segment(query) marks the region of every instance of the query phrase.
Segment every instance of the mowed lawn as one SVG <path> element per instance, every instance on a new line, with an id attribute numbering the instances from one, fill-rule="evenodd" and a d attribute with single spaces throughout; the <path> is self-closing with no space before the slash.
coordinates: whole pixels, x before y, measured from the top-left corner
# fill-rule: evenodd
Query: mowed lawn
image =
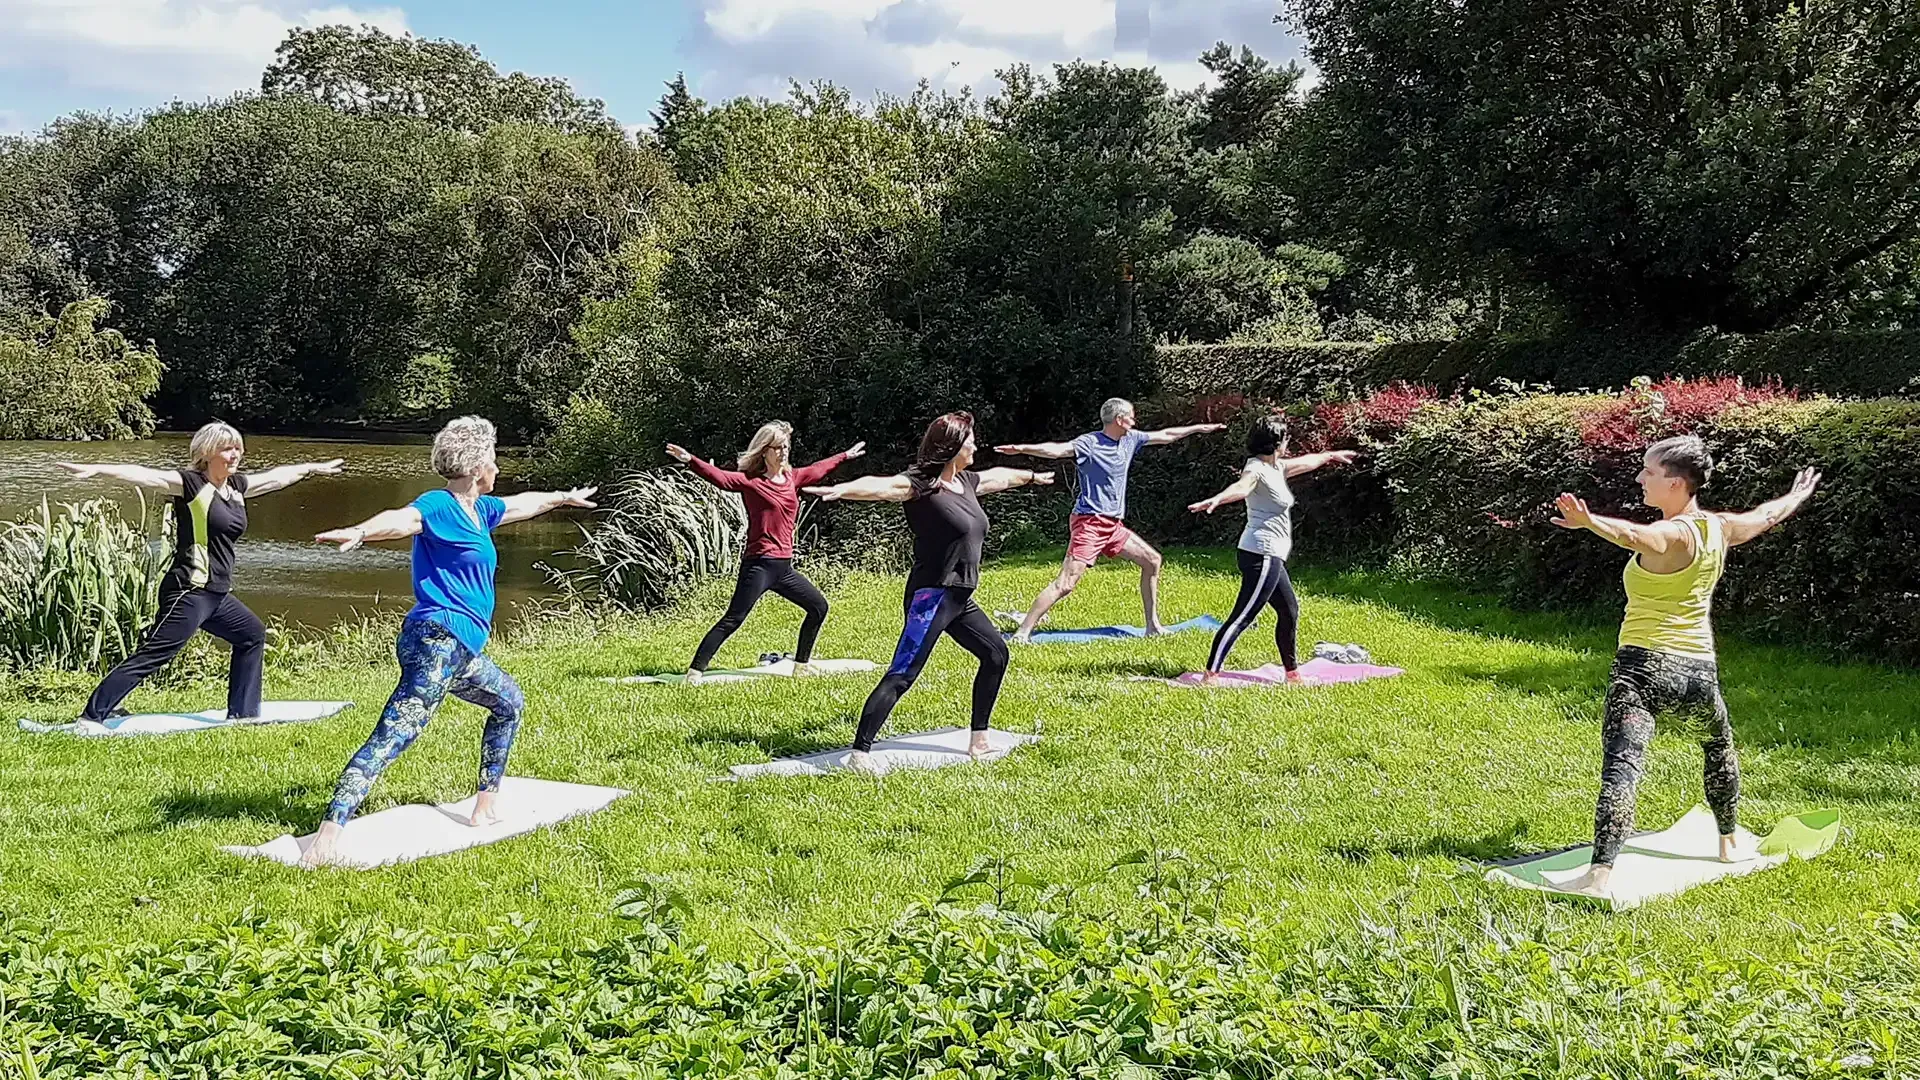
<path id="1" fill-rule="evenodd" d="M 673 883 L 692 903 L 688 935 L 726 954 L 757 952 L 771 927 L 805 940 L 888 919 L 985 857 L 1003 857 L 1040 878 L 1115 897 L 1138 878 L 1106 867 L 1134 848 L 1178 849 L 1200 865 L 1229 872 L 1228 907 L 1306 922 L 1456 920 L 1470 932 L 1491 906 L 1530 910 L 1551 901 L 1482 884 L 1463 862 L 1583 842 L 1590 834 L 1602 696 L 1615 627 L 1593 619 L 1514 614 L 1480 598 L 1365 575 L 1302 571 L 1303 640 L 1358 641 L 1408 675 L 1359 685 L 1291 690 L 1183 690 L 1127 677 L 1176 674 L 1202 664 L 1209 636 L 1017 649 L 995 722 L 1045 739 L 997 764 L 888 775 L 714 783 L 728 765 L 846 744 L 872 675 L 685 688 L 607 685 L 599 677 L 680 668 L 725 597 L 717 590 L 685 614 L 574 631 L 532 630 L 493 649 L 531 702 L 510 768 L 514 774 L 625 787 L 634 793 L 601 814 L 490 847 L 374 872 L 305 872 L 224 855 L 217 847 L 310 830 L 394 683 L 393 661 L 269 672 L 269 698 L 354 699 L 353 710 L 321 723 L 142 740 L 0 735 L 0 911 L 46 919 L 77 941 L 171 940 L 201 921 L 224 921 L 248 909 L 314 924 L 376 914 L 402 926 L 472 931 L 516 912 L 563 939 L 607 936 L 614 893 L 642 875 Z M 1920 868 L 1920 674 L 1723 641 L 1723 674 L 1742 756 L 1745 822 L 1762 833 L 1786 812 L 1838 806 L 1847 830 L 1831 854 L 1616 916 L 1558 905 L 1576 935 L 1654 953 L 1715 942 L 1727 949 L 1783 954 L 1801 937 L 1910 900 Z M 482 712 L 453 701 L 381 783 L 362 812 L 470 794 Z M 820 655 L 888 660 L 898 628 L 899 580 L 858 574 L 837 579 Z M 1700 799 L 1700 750 L 1682 732 L 1659 736 L 1639 804 L 1642 827 L 1663 827 Z M 948 641 L 893 719 L 896 734 L 965 722 L 972 659 Z M 1168 621 L 1228 610 L 1236 587 L 1229 551 L 1180 551 L 1170 558 L 1162 595 Z M 1054 614 L 1057 627 L 1139 622 L 1136 572 L 1103 565 Z M 979 597 L 989 609 L 1021 609 L 1054 571 L 1049 558 L 991 564 Z M 770 597 L 720 657 L 724 665 L 790 646 L 797 610 Z M 218 706 L 224 691 L 212 683 L 189 691 L 144 691 L 131 705 L 175 710 Z M 80 701 L 24 701 L 17 690 L 0 701 L 5 719 L 70 720 Z M 1274 658 L 1270 614 L 1239 643 L 1234 666 L 1251 667 Z"/>

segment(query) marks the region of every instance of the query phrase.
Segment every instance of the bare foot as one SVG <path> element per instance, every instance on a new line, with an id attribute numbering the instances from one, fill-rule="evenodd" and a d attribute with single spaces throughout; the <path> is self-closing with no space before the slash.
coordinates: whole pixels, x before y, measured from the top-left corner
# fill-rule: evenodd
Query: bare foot
<path id="1" fill-rule="evenodd" d="M 972 733 L 968 751 L 970 759 L 977 763 L 993 752 L 988 733 L 984 731 L 978 731 Z"/>
<path id="2" fill-rule="evenodd" d="M 1289 685 L 1304 686 L 1317 685 L 1317 680 L 1304 676 L 1298 669 L 1286 671 L 1286 681 Z"/>
<path id="3" fill-rule="evenodd" d="M 330 864 L 333 860 L 339 839 L 343 831 L 343 826 L 330 820 L 321 823 L 309 845 L 303 853 L 300 862 L 301 867 L 310 869 Z"/>
<path id="4" fill-rule="evenodd" d="M 1719 836 L 1719 860 L 1724 863 L 1730 863 L 1742 860 L 1745 856 L 1736 850 L 1735 836 L 1730 834 Z"/>
<path id="5" fill-rule="evenodd" d="M 1221 672 L 1214 671 L 1210 671 L 1203 674 L 1200 681 L 1200 685 L 1204 687 L 1216 687 L 1220 685 L 1221 677 Z"/>
<path id="6" fill-rule="evenodd" d="M 809 677 L 824 674 L 809 662 L 803 662 L 795 661 L 792 671 L 793 677 Z"/>
<path id="7" fill-rule="evenodd" d="M 869 751 L 851 750 L 846 763 L 846 768 L 851 771 L 869 775 L 878 775 L 878 770 L 871 757 Z"/>
<path id="8" fill-rule="evenodd" d="M 111 734 L 111 729 L 101 722 L 85 718 L 80 718 L 74 722 L 74 732 L 79 735 L 86 736 L 104 736 Z"/>
<path id="9" fill-rule="evenodd" d="M 704 672 L 698 669 L 690 669 L 686 673 L 684 680 L 685 685 L 694 686 L 701 685 L 704 676 Z"/>
<path id="10" fill-rule="evenodd" d="M 483 791 L 476 795 L 475 807 L 467 822 L 470 827 L 481 827 L 498 824 L 500 819 L 496 806 L 497 792 Z"/>
<path id="11" fill-rule="evenodd" d="M 1162 636 L 1166 633 L 1166 629 L 1164 625 L 1156 621 L 1150 623 L 1145 630 L 1145 636 L 1150 637 Z"/>
<path id="12" fill-rule="evenodd" d="M 1022 646 L 1031 644 L 1031 635 L 1032 631 L 1024 628 L 1015 631 L 1009 638 L 1009 644 Z"/>
<path id="13" fill-rule="evenodd" d="M 1556 891 L 1602 899 L 1610 899 L 1610 876 L 1613 868 L 1609 866 L 1595 866 L 1580 877 L 1565 883 L 1553 886 Z"/>

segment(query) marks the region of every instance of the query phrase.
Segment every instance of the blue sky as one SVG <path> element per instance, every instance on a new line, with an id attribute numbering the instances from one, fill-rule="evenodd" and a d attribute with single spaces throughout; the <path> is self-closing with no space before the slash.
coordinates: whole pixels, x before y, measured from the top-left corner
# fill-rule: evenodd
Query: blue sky
<path id="1" fill-rule="evenodd" d="M 992 70 L 1020 61 L 1042 65 L 1078 58 L 1156 64 L 1175 86 L 1196 85 L 1203 77 L 1193 58 L 1216 39 L 1248 44 L 1277 61 L 1301 58 L 1300 43 L 1272 21 L 1276 0 L 605 0 L 85 0 L 0 0 L 0 133 L 34 129 L 58 115 L 78 109 L 139 110 L 177 98 L 198 100 L 252 88 L 289 26 L 358 22 L 472 44 L 501 68 L 566 77 L 580 92 L 605 99 L 612 114 L 630 125 L 645 124 L 667 78 L 684 69 L 698 94 L 711 100 L 741 94 L 778 95 L 788 80 L 831 79 L 861 95 L 909 90 L 920 77 L 949 88 L 995 89 Z"/>

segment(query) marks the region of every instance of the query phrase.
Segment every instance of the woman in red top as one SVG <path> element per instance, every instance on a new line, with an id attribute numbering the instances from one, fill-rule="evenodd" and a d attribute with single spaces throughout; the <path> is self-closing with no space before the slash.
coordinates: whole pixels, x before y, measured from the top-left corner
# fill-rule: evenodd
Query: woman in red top
<path id="1" fill-rule="evenodd" d="M 801 667 L 809 663 L 814 643 L 829 611 L 828 602 L 813 583 L 791 565 L 800 487 L 818 483 L 844 462 L 864 455 L 864 441 L 842 453 L 798 469 L 789 466 L 792 426 L 784 421 L 771 421 L 761 427 L 738 459 L 740 472 L 723 470 L 674 444 L 667 444 L 667 453 L 722 490 L 741 494 L 748 514 L 748 535 L 736 589 L 726 612 L 700 643 L 687 674 L 696 683 L 720 647 L 744 622 L 764 593 L 771 591 L 801 607 L 806 614 L 793 658 Z"/>

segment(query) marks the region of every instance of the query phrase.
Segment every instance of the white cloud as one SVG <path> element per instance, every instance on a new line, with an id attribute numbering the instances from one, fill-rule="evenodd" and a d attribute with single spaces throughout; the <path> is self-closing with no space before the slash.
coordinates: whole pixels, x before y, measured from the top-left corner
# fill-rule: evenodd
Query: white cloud
<path id="1" fill-rule="evenodd" d="M 691 43 L 695 57 L 688 74 L 698 92 L 711 99 L 745 93 L 778 97 L 790 81 L 832 80 L 858 95 L 908 91 L 922 78 L 939 88 L 989 93 L 999 88 L 992 72 L 1023 61 L 1041 67 L 1078 58 L 1154 65 L 1176 89 L 1200 85 L 1207 75 L 1195 59 L 1216 41 L 1248 45 L 1278 63 L 1302 57 L 1301 42 L 1272 21 L 1276 0 L 695 0 L 698 16 Z"/>
<path id="2" fill-rule="evenodd" d="M 0 69 L 51 91 L 66 88 L 194 99 L 257 87 L 261 73 L 289 28 L 337 23 L 374 25 L 396 33 L 407 29 L 404 12 L 394 7 L 360 9 L 339 5 L 317 6 L 297 0 L 0 0 Z"/>

